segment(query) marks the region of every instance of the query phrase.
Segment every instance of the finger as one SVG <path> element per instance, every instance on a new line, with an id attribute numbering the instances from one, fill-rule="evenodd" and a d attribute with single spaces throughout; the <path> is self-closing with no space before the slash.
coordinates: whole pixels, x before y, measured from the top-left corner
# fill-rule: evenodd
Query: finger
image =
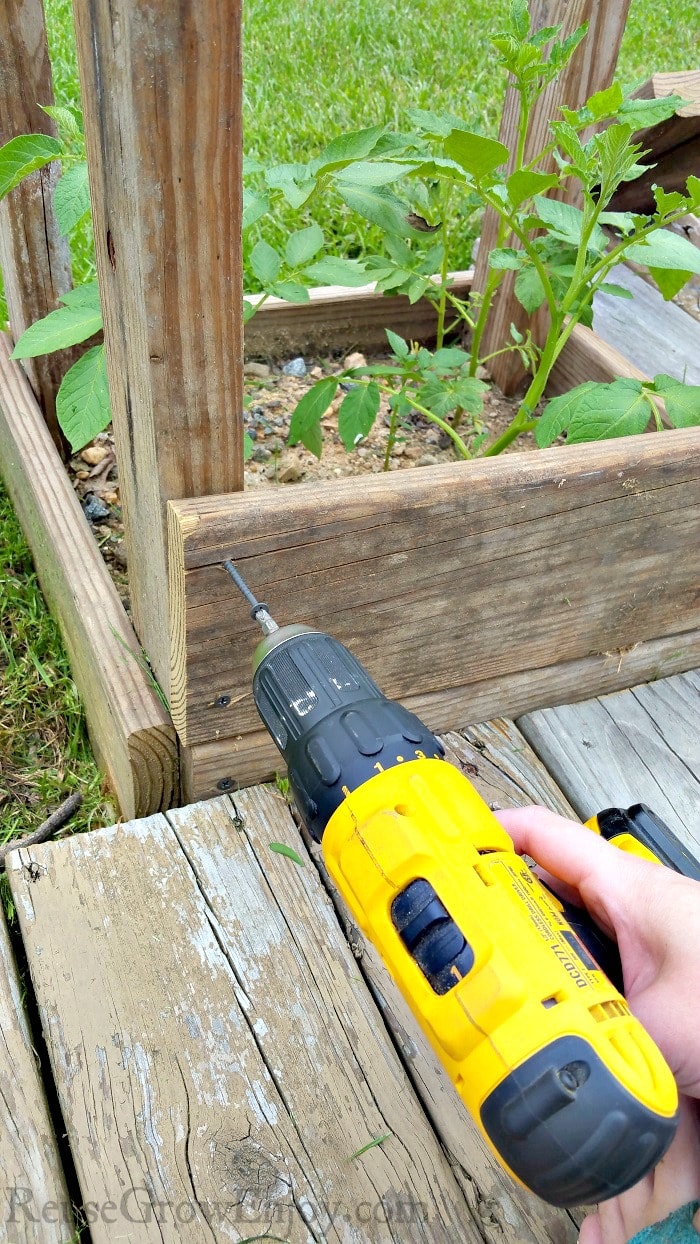
<path id="1" fill-rule="evenodd" d="M 604 1242 L 599 1215 L 595 1214 L 587 1215 L 581 1226 L 578 1238 L 578 1244 L 604 1244 Z"/>
<path id="2" fill-rule="evenodd" d="M 548 872 L 575 889 L 609 935 L 615 932 L 616 918 L 633 906 L 639 912 L 638 896 L 649 882 L 648 870 L 659 867 L 624 853 L 582 825 L 578 825 L 544 808 L 529 807 L 524 809 L 501 810 L 495 814 L 513 840 L 516 850 L 529 855 Z"/>

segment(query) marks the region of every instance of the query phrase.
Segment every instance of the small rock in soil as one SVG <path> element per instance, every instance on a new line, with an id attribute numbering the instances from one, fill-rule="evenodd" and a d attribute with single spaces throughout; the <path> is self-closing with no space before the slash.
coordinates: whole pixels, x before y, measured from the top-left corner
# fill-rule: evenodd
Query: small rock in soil
<path id="1" fill-rule="evenodd" d="M 271 450 L 262 445 L 254 449 L 252 456 L 253 461 L 257 463 L 268 461 L 272 456 Z"/>
<path id="2" fill-rule="evenodd" d="M 301 378 L 305 377 L 307 373 L 307 369 L 305 361 L 302 357 L 296 357 L 283 365 L 282 370 L 284 375 Z"/>
<path id="3" fill-rule="evenodd" d="M 112 554 L 115 561 L 121 568 L 126 568 L 127 564 L 127 557 L 125 545 L 123 540 L 117 540 L 112 547 Z"/>
<path id="4" fill-rule="evenodd" d="M 347 356 L 344 360 L 343 368 L 348 370 L 361 367 L 365 367 L 367 363 L 366 357 L 360 351 L 355 351 Z"/>
<path id="5" fill-rule="evenodd" d="M 249 361 L 244 364 L 244 375 L 256 378 L 263 379 L 269 378 L 271 371 L 269 365 L 253 361 Z"/>
<path id="6" fill-rule="evenodd" d="M 118 504 L 119 497 L 116 491 L 107 491 L 102 494 L 102 499 L 105 504 L 112 506 Z"/>
<path id="7" fill-rule="evenodd" d="M 93 493 L 87 493 L 81 504 L 84 512 L 89 521 L 94 524 L 99 523 L 110 516 L 110 511 L 100 498 Z"/>
<path id="8" fill-rule="evenodd" d="M 92 466 L 99 464 L 107 457 L 109 450 L 105 445 L 91 445 L 84 449 L 80 454 L 80 458 L 85 462 Z"/>
<path id="9" fill-rule="evenodd" d="M 303 477 L 304 471 L 302 464 L 297 460 L 292 460 L 280 470 L 278 477 L 281 483 L 290 483 L 297 482 Z"/>
<path id="10" fill-rule="evenodd" d="M 416 466 L 420 467 L 427 466 L 432 466 L 438 464 L 438 459 L 432 454 L 428 453 L 424 453 L 416 461 Z"/>

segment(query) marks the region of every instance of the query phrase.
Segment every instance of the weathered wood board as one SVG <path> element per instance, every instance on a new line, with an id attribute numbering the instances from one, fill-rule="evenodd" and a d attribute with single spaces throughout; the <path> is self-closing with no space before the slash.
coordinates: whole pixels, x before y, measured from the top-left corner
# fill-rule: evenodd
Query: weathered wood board
<path id="1" fill-rule="evenodd" d="M 690 430 L 506 457 L 500 460 L 365 480 L 361 491 L 354 480 L 298 487 L 286 497 L 282 515 L 275 494 L 184 501 L 171 506 L 172 713 L 186 744 L 209 743 L 260 730 L 250 688 L 250 660 L 259 633 L 220 564 L 232 556 L 258 597 L 267 600 L 280 621 L 305 622 L 329 631 L 357 653 L 387 694 L 411 704 L 420 696 L 454 692 L 487 680 L 501 680 L 506 715 L 509 677 L 695 630 L 700 622 L 700 490 L 700 433 Z"/>
<path id="2" fill-rule="evenodd" d="M 33 555 L 42 590 L 61 629 L 75 681 L 84 704 L 91 740 L 98 760 L 109 779 L 125 815 L 143 815 L 176 802 L 179 786 L 179 762 L 174 728 L 143 667 L 140 647 L 91 531 L 20 366 L 9 359 L 11 344 L 5 335 L 0 335 L 0 468 Z"/>
<path id="3" fill-rule="evenodd" d="M 104 1207 L 90 1227 L 93 1244 L 112 1244 L 119 1226 L 133 1244 L 180 1240 L 198 1244 L 268 1233 L 292 1244 L 313 1240 L 445 1244 L 481 1244 L 476 1222 L 382 1025 L 315 870 L 271 851 L 269 843 L 281 840 L 306 854 L 283 801 L 275 793 L 255 790 L 225 799 L 11 854 L 10 877 L 57 1087 L 84 1201 Z M 353 1159 L 355 1152 L 382 1135 L 387 1140 Z M 32 859 L 40 873 L 30 882 L 25 865 Z"/>
<path id="4" fill-rule="evenodd" d="M 243 488 L 243 369 L 241 220 L 242 164 L 240 2 L 183 0 L 175 6 L 144 5 L 136 0 L 113 0 L 107 5 L 75 0 L 74 11 L 81 88 L 86 101 L 85 128 L 97 267 L 105 326 L 107 364 L 129 565 L 130 587 L 135 628 L 167 696 L 168 645 L 164 595 L 167 578 L 164 509 L 167 499 Z"/>
<path id="5" fill-rule="evenodd" d="M 588 23 L 588 32 L 563 71 L 546 87 L 531 110 L 524 156 L 532 161 L 547 145 L 551 137 L 549 126 L 561 106 L 578 109 L 593 94 L 608 87 L 613 78 L 631 0 L 532 0 L 529 7 L 531 29 L 538 30 L 546 26 L 561 25 L 564 37 L 572 34 L 583 22 Z M 536 340 L 542 345 L 547 329 L 546 315 L 541 311 L 532 322 L 514 295 L 515 272 L 507 272 L 501 280 L 482 342 L 484 355 L 499 350 L 509 338 L 510 325 L 513 321 L 520 330 L 531 325 Z M 474 288 L 483 293 L 489 276 L 488 253 L 493 247 L 511 240 L 499 237 L 500 218 L 493 209 L 487 207 L 482 226 L 482 241 L 475 267 Z M 518 144 L 520 100 L 514 86 L 508 85 L 499 130 L 499 139 L 514 154 Z M 518 353 L 510 352 L 492 360 L 492 369 L 495 380 L 505 393 L 513 393 L 526 377 Z M 553 195 L 577 203 L 578 186 L 574 178 L 569 178 L 562 193 Z M 552 155 L 538 166 L 545 169 L 555 168 Z"/>
<path id="6" fill-rule="evenodd" d="M 611 281 L 627 289 L 633 296 L 634 302 L 605 293 L 596 294 L 593 301 L 595 333 L 623 354 L 650 378 L 661 372 L 694 385 L 700 384 L 700 322 L 674 303 L 665 301 L 658 289 L 625 265 L 618 265 L 611 274 Z"/>
<path id="7" fill-rule="evenodd" d="M 389 328 L 408 339 L 415 339 L 427 344 L 436 337 L 437 317 L 435 306 L 424 298 L 413 304 L 404 296 L 388 296 L 377 292 L 373 284 L 355 289 L 333 286 L 311 289 L 309 303 L 291 304 L 275 297 L 267 298 L 264 305 L 245 326 L 245 353 L 248 358 L 284 358 L 296 353 L 321 353 L 340 351 L 345 355 L 356 349 L 386 351 L 388 347 L 385 329 Z M 457 298 L 466 299 L 470 292 L 474 272 L 470 270 L 449 273 L 451 291 Z"/>
<path id="8" fill-rule="evenodd" d="M 688 175 L 697 175 L 700 164 L 700 69 L 655 74 L 634 93 L 637 98 L 656 99 L 676 93 L 682 96 L 688 104 L 666 121 L 635 134 L 634 139 L 645 153 L 640 162 L 649 168 L 632 182 L 623 182 L 610 204 L 613 210 L 651 213 L 656 209 L 652 187 L 659 184 L 668 192 L 677 191 L 685 194 Z"/>
<path id="9" fill-rule="evenodd" d="M 519 726 L 583 819 L 605 807 L 646 803 L 666 821 L 675 834 L 700 858 L 700 673 L 696 670 L 579 704 L 562 706 L 530 714 L 520 719 Z"/>
<path id="10" fill-rule="evenodd" d="M 0 1215 L 3 1240 L 8 1244 L 65 1244 L 73 1230 L 73 1218 L 54 1129 L 49 1112 L 31 1034 L 21 999 L 22 988 L 4 919 L 0 913 Z"/>
<path id="11" fill-rule="evenodd" d="M 444 691 L 405 697 L 405 703 L 438 732 L 491 718 L 506 710 L 515 715 L 628 687 L 643 678 L 655 679 L 700 664 L 700 631 L 694 631 L 580 659 L 481 682 Z M 181 779 L 184 802 L 215 796 L 222 789 L 231 790 L 273 777 L 284 770 L 279 752 L 263 728 L 243 736 L 224 738 L 181 749 Z"/>

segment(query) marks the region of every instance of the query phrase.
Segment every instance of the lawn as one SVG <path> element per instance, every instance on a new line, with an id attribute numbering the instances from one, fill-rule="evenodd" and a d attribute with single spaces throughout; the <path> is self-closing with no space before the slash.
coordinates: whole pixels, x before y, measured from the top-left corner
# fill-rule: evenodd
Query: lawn
<path id="1" fill-rule="evenodd" d="M 508 10 L 507 0 L 473 3 L 460 12 L 434 0 L 411 5 L 405 0 L 351 0 L 334 4 L 292 3 L 288 0 L 254 0 L 244 8 L 245 150 L 266 163 L 310 158 L 337 132 L 380 122 L 401 125 L 403 110 L 410 106 L 453 111 L 487 133 L 497 132 L 504 83 L 489 53 L 488 40 Z M 0 841 L 31 831 L 68 792 L 78 787 L 85 792 L 85 806 L 74 827 L 83 828 L 109 816 L 87 741 L 79 703 L 57 632 L 45 610 L 28 554 L 6 498 L 0 489 L 0 811 L 3 818 Z M 654 70 L 689 68 L 699 63 L 698 2 L 675 8 L 633 0 L 619 64 L 619 77 L 625 84 L 646 78 Z M 70 0 L 45 0 L 57 102 L 79 102 Z M 375 242 L 370 227 L 351 221 L 338 205 L 329 205 L 316 217 L 340 253 L 355 255 Z M 80 239 L 75 258 L 75 279 L 82 280 L 92 272 L 91 238 L 87 229 Z M 464 268 L 469 264 L 469 236 L 466 228 Z M 284 230 L 286 219 L 279 218 L 272 229 Z"/>

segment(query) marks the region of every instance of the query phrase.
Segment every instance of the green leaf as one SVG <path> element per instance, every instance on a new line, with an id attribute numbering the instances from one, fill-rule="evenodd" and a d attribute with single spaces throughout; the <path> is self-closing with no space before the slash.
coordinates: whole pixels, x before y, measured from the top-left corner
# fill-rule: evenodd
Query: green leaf
<path id="1" fill-rule="evenodd" d="M 301 304 L 309 302 L 310 300 L 309 290 L 299 282 L 291 280 L 286 280 L 279 282 L 275 282 L 270 285 L 269 290 L 272 294 L 290 303 Z"/>
<path id="2" fill-rule="evenodd" d="M 250 190 L 244 187 L 243 192 L 243 200 L 242 229 L 244 232 L 260 219 L 269 209 L 269 198 L 265 195 Z"/>
<path id="3" fill-rule="evenodd" d="M 347 184 L 361 186 L 378 186 L 389 184 L 414 171 L 420 166 L 420 161 L 404 162 L 385 161 L 354 162 L 335 173 L 336 184 Z"/>
<path id="4" fill-rule="evenodd" d="M 614 283 L 604 283 L 598 286 L 598 292 L 604 293 L 629 300 L 633 300 L 634 296 L 630 290 L 623 286 L 618 285 Z"/>
<path id="5" fill-rule="evenodd" d="M 265 166 L 259 161 L 251 157 L 243 155 L 242 172 L 243 178 L 265 171 Z"/>
<path id="6" fill-rule="evenodd" d="M 341 196 L 347 205 L 372 223 L 377 225 L 388 233 L 403 236 L 416 233 L 407 222 L 408 209 L 401 201 L 387 189 L 380 187 L 367 187 L 353 186 L 337 183 L 337 187 Z"/>
<path id="7" fill-rule="evenodd" d="M 477 180 L 491 173 L 507 161 L 509 152 L 505 145 L 495 140 L 469 131 L 453 130 L 444 142 L 445 153 L 459 164 L 471 176 Z"/>
<path id="8" fill-rule="evenodd" d="M 279 274 L 282 264 L 282 258 L 276 250 L 265 241 L 261 240 L 256 243 L 250 255 L 250 264 L 254 274 L 264 287 L 275 281 Z"/>
<path id="9" fill-rule="evenodd" d="M 520 170 L 510 175 L 506 180 L 509 200 L 513 208 L 518 208 L 522 203 L 540 193 L 544 193 L 548 189 L 556 187 L 560 181 L 556 175 L 527 170 Z"/>
<path id="10" fill-rule="evenodd" d="M 435 375 L 427 380 L 419 389 L 417 395 L 418 401 L 438 417 L 443 418 L 452 411 L 458 408 L 464 409 L 473 414 L 479 414 L 483 406 L 483 395 L 488 386 L 478 379 L 470 377 L 447 379 Z"/>
<path id="11" fill-rule="evenodd" d="M 584 107 L 589 115 L 591 121 L 599 121 L 616 115 L 623 102 L 623 93 L 621 85 L 616 81 L 611 86 L 596 93 L 588 99 Z"/>
<path id="12" fill-rule="evenodd" d="M 511 20 L 513 31 L 517 39 L 524 41 L 527 39 L 530 31 L 530 20 L 527 0 L 512 0 L 511 9 Z"/>
<path id="13" fill-rule="evenodd" d="M 63 106 L 55 105 L 47 106 L 41 105 L 43 111 L 54 120 L 59 129 L 67 138 L 74 141 L 83 139 L 84 134 L 82 111 L 70 106 Z"/>
<path id="14" fill-rule="evenodd" d="M 321 228 L 315 223 L 307 227 L 291 234 L 287 240 L 285 254 L 287 264 L 294 269 L 309 263 L 323 246 L 324 238 Z"/>
<path id="15" fill-rule="evenodd" d="M 667 192 L 661 187 L 653 184 L 652 189 L 658 212 L 660 216 L 668 215 L 676 212 L 680 208 L 688 210 L 685 196 L 676 191 L 672 192 Z"/>
<path id="16" fill-rule="evenodd" d="M 470 355 L 463 350 L 457 347 L 444 347 L 435 351 L 433 355 L 429 366 L 433 369 L 439 371 L 446 371 L 453 370 L 458 367 L 462 367 L 470 362 Z"/>
<path id="17" fill-rule="evenodd" d="M 608 225 L 620 231 L 625 236 L 631 234 L 635 229 L 640 218 L 631 213 L 609 211 L 600 214 L 599 220 L 602 225 Z M 643 222 L 648 218 L 641 218 Z"/>
<path id="18" fill-rule="evenodd" d="M 580 400 L 570 420 L 566 444 L 571 444 L 643 433 L 651 413 L 641 382 L 629 379 L 621 379 L 608 384 L 594 384 Z"/>
<path id="19" fill-rule="evenodd" d="M 647 100 L 637 99 L 626 99 L 618 111 L 618 118 L 632 124 L 634 131 L 657 125 L 675 115 L 678 109 L 689 103 L 678 95 L 672 95 L 658 99 Z"/>
<path id="20" fill-rule="evenodd" d="M 319 459 L 321 455 L 322 441 L 320 421 L 333 400 L 339 383 L 336 378 L 326 378 L 316 383 L 301 399 L 292 415 L 288 438 L 289 444 L 294 445 L 301 442 Z"/>
<path id="21" fill-rule="evenodd" d="M 654 391 L 664 398 L 668 418 L 675 428 L 680 428 L 700 425 L 700 386 L 685 384 L 668 375 L 661 374 L 654 377 Z"/>
<path id="22" fill-rule="evenodd" d="M 557 438 L 569 425 L 571 419 L 577 408 L 579 402 L 588 392 L 594 386 L 595 382 L 589 381 L 578 386 L 564 394 L 549 401 L 538 421 L 534 430 L 534 436 L 538 447 L 545 448 L 552 444 Z"/>
<path id="23" fill-rule="evenodd" d="M 649 268 L 649 272 L 666 302 L 672 300 L 691 278 L 693 274 L 689 272 L 656 268 Z"/>
<path id="24" fill-rule="evenodd" d="M 280 189 L 288 203 L 295 209 L 302 207 L 307 201 L 316 186 L 316 180 L 308 166 L 300 163 L 278 165 L 265 171 L 265 179 L 268 187 Z"/>
<path id="25" fill-rule="evenodd" d="M 345 449 L 349 451 L 356 447 L 369 433 L 375 421 L 380 406 L 380 391 L 375 383 L 371 382 L 367 385 L 362 385 L 350 390 L 341 403 L 338 414 L 338 431 Z"/>
<path id="26" fill-rule="evenodd" d="M 388 1132 L 371 1140 L 352 1154 L 348 1160 L 351 1161 L 360 1156 L 372 1148 L 381 1144 L 391 1137 L 394 1133 Z"/>
<path id="27" fill-rule="evenodd" d="M 92 308 L 96 311 L 100 311 L 100 303 L 98 283 L 96 278 L 70 289 L 59 296 L 59 300 L 67 306 L 74 307 Z"/>
<path id="28" fill-rule="evenodd" d="M 469 130 L 470 126 L 450 112 L 437 113 L 422 109 L 415 108 L 407 110 L 408 121 L 419 130 L 433 137 L 446 137 L 454 130 L 464 129 Z"/>
<path id="29" fill-rule="evenodd" d="M 390 347 L 395 356 L 400 359 L 406 358 L 409 353 L 409 347 L 406 341 L 399 335 L 389 329 L 385 329 L 385 331 Z"/>
<path id="30" fill-rule="evenodd" d="M 90 195 L 88 182 L 87 163 L 82 161 L 64 171 L 54 190 L 54 204 L 57 220 L 62 234 L 66 237 L 90 209 Z"/>
<path id="31" fill-rule="evenodd" d="M 292 860 L 299 866 L 304 867 L 304 861 L 294 849 L 282 843 L 276 842 L 272 842 L 268 844 L 271 851 L 282 855 Z"/>
<path id="32" fill-rule="evenodd" d="M 326 173 L 353 161 L 365 159 L 375 148 L 379 139 L 385 132 L 386 126 L 378 125 L 341 135 L 332 140 L 312 163 L 312 169 L 315 174 Z"/>
<path id="33" fill-rule="evenodd" d="M 304 269 L 304 275 L 321 285 L 338 285 L 358 288 L 368 283 L 370 277 L 363 264 L 356 260 L 350 260 L 332 256 L 327 256 Z"/>
<path id="34" fill-rule="evenodd" d="M 631 143 L 632 128 L 628 125 L 612 124 L 600 134 L 595 135 L 592 141 L 599 160 L 601 175 L 601 197 L 607 202 L 621 181 L 628 180 L 632 170 L 637 168 L 636 160 L 640 150 L 639 146 Z"/>
<path id="35" fill-rule="evenodd" d="M 662 268 L 700 274 L 700 249 L 693 245 L 687 238 L 664 229 L 660 229 L 649 235 L 644 241 L 632 244 L 625 252 L 625 258 L 652 268 Z"/>
<path id="36" fill-rule="evenodd" d="M 548 227 L 551 235 L 577 247 L 581 244 L 583 225 L 583 212 L 572 205 L 558 200 L 537 196 L 534 202 L 537 215 Z M 588 247 L 597 253 L 601 253 L 606 249 L 607 241 L 602 229 L 595 227 Z"/>
<path id="37" fill-rule="evenodd" d="M 516 277 L 514 291 L 517 298 L 528 314 L 533 314 L 544 302 L 546 297 L 545 290 L 538 272 L 531 263 L 527 267 L 523 267 Z"/>
<path id="38" fill-rule="evenodd" d="M 244 432 L 243 445 L 243 454 L 244 462 L 248 461 L 251 457 L 255 448 L 254 443 L 250 435 L 246 432 Z"/>
<path id="39" fill-rule="evenodd" d="M 509 247 L 507 248 L 495 248 L 489 252 L 488 261 L 490 267 L 499 270 L 519 270 L 529 261 L 524 251 Z"/>
<path id="40" fill-rule="evenodd" d="M 59 141 L 49 136 L 41 134 L 28 134 L 14 137 L 0 149 L 0 200 L 20 183 L 22 179 L 30 173 L 45 166 L 61 155 L 63 148 Z"/>
<path id="41" fill-rule="evenodd" d="M 21 336 L 16 345 L 12 354 L 13 358 L 22 359 L 35 357 L 76 344 L 85 340 L 102 328 L 102 317 L 100 309 L 89 302 L 77 301 L 61 307 L 29 327 Z"/>
<path id="42" fill-rule="evenodd" d="M 81 449 L 109 424 L 111 415 L 104 346 L 98 345 L 85 352 L 81 357 L 65 374 L 57 394 L 56 411 L 58 422 L 74 453 Z"/>

